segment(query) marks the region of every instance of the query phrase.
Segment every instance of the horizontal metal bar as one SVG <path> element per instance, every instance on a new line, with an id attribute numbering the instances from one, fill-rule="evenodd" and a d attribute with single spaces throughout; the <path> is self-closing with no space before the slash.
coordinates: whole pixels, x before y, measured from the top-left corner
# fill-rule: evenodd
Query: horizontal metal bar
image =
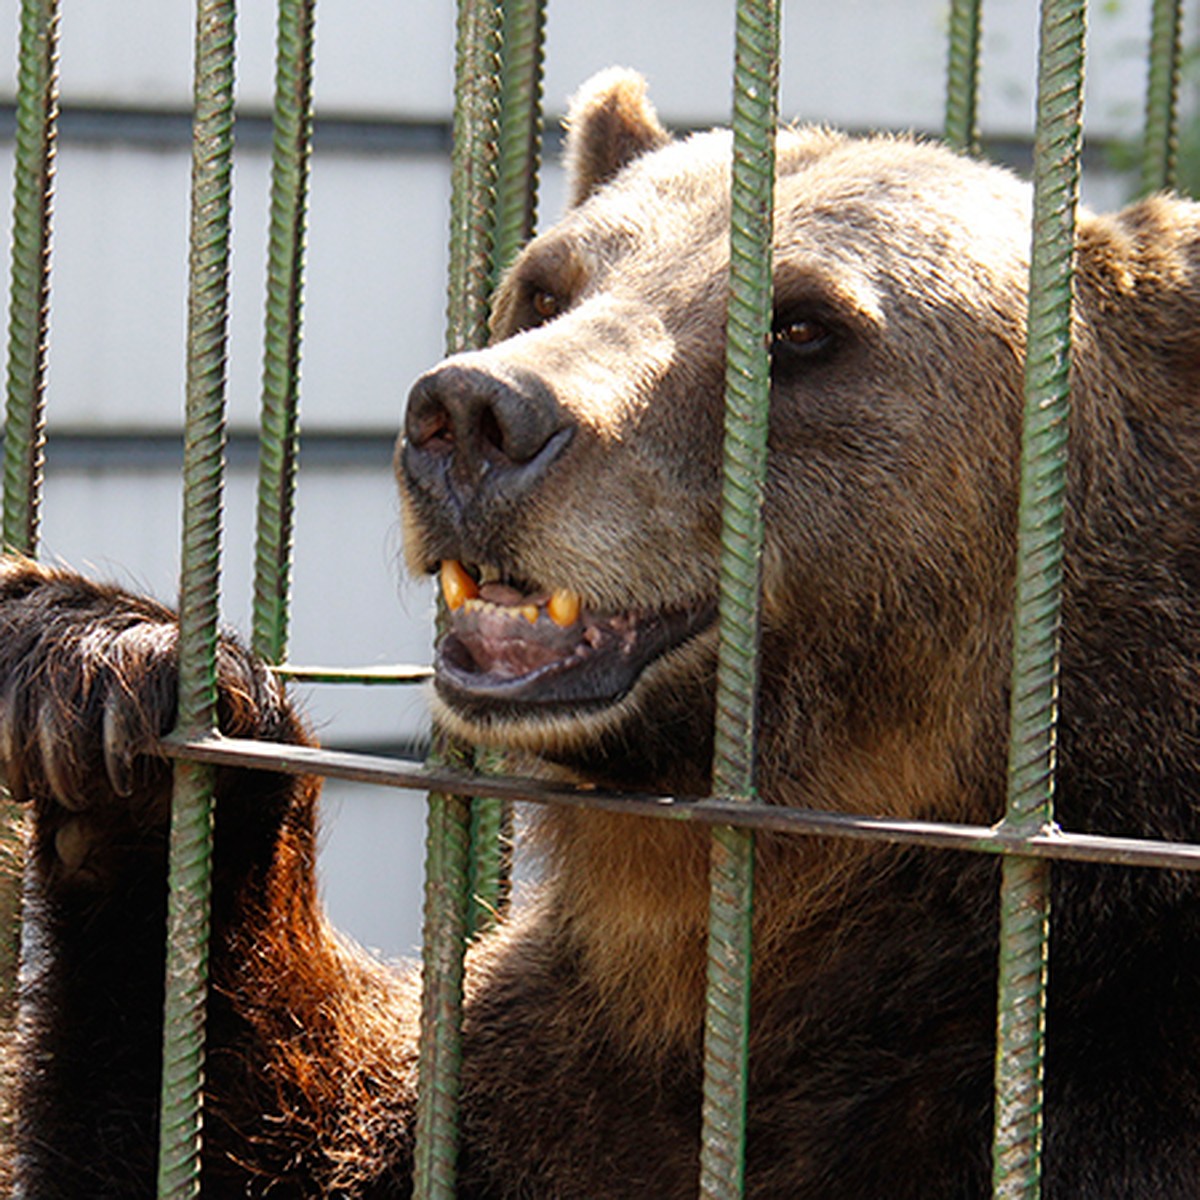
<path id="1" fill-rule="evenodd" d="M 251 740 L 215 736 L 191 741 L 164 739 L 159 748 L 165 756 L 293 774 L 312 774 L 391 787 L 468 796 L 481 792 L 500 799 L 594 809 L 708 825 L 730 825 L 765 831 L 839 837 L 933 848 L 1129 866 L 1200 870 L 1200 845 L 1065 832 L 1055 827 L 1027 836 L 1016 835 L 1002 825 L 992 827 L 879 817 L 741 803 L 716 797 L 663 796 L 566 786 L 509 776 L 487 776 L 424 765 L 415 761 Z"/>
<path id="2" fill-rule="evenodd" d="M 337 667 L 314 666 L 283 663 L 270 668 L 276 675 L 295 682 L 314 683 L 373 685 L 390 684 L 411 684 L 425 682 L 433 676 L 432 667 L 407 664 L 383 666 Z"/>

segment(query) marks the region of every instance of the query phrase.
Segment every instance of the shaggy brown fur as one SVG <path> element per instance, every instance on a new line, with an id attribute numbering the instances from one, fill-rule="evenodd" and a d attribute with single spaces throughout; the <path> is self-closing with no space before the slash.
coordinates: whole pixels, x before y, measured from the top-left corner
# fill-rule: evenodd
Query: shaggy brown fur
<path id="1" fill-rule="evenodd" d="M 435 717 L 446 729 L 524 756 L 549 775 L 686 793 L 707 787 L 711 752 L 730 141 L 716 132 L 669 144 L 635 77 L 609 72 L 582 95 L 570 118 L 571 210 L 521 256 L 496 297 L 493 347 L 446 361 L 415 384 L 397 457 L 411 567 L 445 571 L 455 608 L 438 654 Z M 1002 813 L 1027 256 L 1028 189 L 1004 172 L 904 138 L 854 140 L 811 128 L 780 133 L 770 475 L 766 499 L 760 789 L 766 802 L 989 823 Z M 25 1005 L 21 1174 L 29 1196 L 147 1195 L 157 1071 L 165 767 L 142 753 L 174 717 L 171 614 L 120 592 L 18 560 L 0 578 L 0 746 L 11 786 L 36 812 L 31 905 L 38 947 Z M 759 840 L 747 1192 L 756 1198 L 979 1198 L 988 1194 L 996 943 L 996 864 L 982 858 L 764 835 Z M 1200 209 L 1161 197 L 1109 218 L 1080 215 L 1057 815 L 1069 829 L 1197 840 L 1200 737 L 1200 420 Z M 627 817 L 552 810 L 536 818 L 547 878 L 539 897 L 471 950 L 467 986 L 459 1193 L 464 1197 L 689 1197 L 696 1191 L 707 842 L 702 832 Z M 313 785 L 234 771 L 222 777 L 219 798 L 207 1186 L 217 1196 L 406 1195 L 414 1090 L 415 988 L 345 947 L 326 926 L 313 892 Z M 1190 1198 L 1200 1189 L 1200 897 L 1187 874 L 1062 865 L 1054 869 L 1045 1194 L 1051 1197 Z M 263 670 L 230 641 L 222 654 L 223 725 L 228 733 L 303 740 L 303 732 Z"/>

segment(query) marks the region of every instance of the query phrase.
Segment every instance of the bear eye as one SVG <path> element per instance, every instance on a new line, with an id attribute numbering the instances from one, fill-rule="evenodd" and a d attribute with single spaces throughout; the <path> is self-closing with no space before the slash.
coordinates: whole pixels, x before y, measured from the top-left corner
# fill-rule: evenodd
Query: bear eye
<path id="1" fill-rule="evenodd" d="M 824 355 L 834 346 L 835 335 L 828 325 L 818 319 L 806 316 L 790 317 L 776 320 L 771 337 L 772 353 L 795 361 L 812 359 Z"/>
<path id="2" fill-rule="evenodd" d="M 533 311 L 540 322 L 548 321 L 559 315 L 561 308 L 559 298 L 553 293 L 544 289 L 534 289 L 530 296 L 530 304 Z"/>

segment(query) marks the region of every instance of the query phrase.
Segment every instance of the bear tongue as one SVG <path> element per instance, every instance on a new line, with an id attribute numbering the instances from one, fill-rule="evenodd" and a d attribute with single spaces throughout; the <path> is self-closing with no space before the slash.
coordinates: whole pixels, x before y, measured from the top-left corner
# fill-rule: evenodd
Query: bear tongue
<path id="1" fill-rule="evenodd" d="M 565 658 L 577 648 L 583 637 L 583 630 L 579 625 L 564 629 L 548 618 L 542 609 L 535 621 L 530 621 L 521 610 L 538 603 L 538 597 L 527 597 L 507 585 L 487 584 L 480 590 L 484 605 L 466 605 L 452 615 L 452 630 L 459 643 L 466 649 L 479 672 L 509 678 L 524 676 Z"/>
<path id="2" fill-rule="evenodd" d="M 504 606 L 515 607 L 531 604 L 536 605 L 544 601 L 545 597 L 544 593 L 528 596 L 511 585 L 493 581 L 481 584 L 479 590 L 480 599 L 492 604 Z"/>

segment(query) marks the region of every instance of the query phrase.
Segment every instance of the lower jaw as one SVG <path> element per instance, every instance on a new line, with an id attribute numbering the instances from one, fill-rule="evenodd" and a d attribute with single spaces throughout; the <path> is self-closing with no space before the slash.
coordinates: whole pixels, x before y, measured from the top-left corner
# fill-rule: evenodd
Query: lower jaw
<path id="1" fill-rule="evenodd" d="M 576 679 L 553 675 L 540 679 L 535 675 L 503 680 L 491 676 L 486 686 L 476 683 L 471 676 L 452 665 L 448 654 L 439 648 L 436 658 L 434 682 L 436 691 L 443 701 L 465 718 L 487 723 L 505 720 L 523 721 L 542 718 L 565 718 L 613 707 L 637 684 L 637 676 L 606 691 L 590 692 Z"/>
<path id="2" fill-rule="evenodd" d="M 584 740 L 621 722 L 630 704 L 629 697 L 638 690 L 637 683 L 623 695 L 604 699 L 537 701 L 510 701 L 473 695 L 435 677 L 433 713 L 438 725 L 486 744 L 518 745 L 524 748 L 535 748 L 541 741 Z"/>
<path id="3" fill-rule="evenodd" d="M 531 755 L 568 768 L 574 775 L 606 785 L 634 790 L 702 794 L 709 788 L 716 632 L 713 626 L 649 664 L 622 697 L 557 705 L 465 704 L 435 687 L 432 706 L 434 724 L 448 734 L 477 745 Z"/>
<path id="4" fill-rule="evenodd" d="M 686 661 L 715 625 L 715 604 L 697 610 L 672 612 L 644 621 L 637 641 L 597 625 L 603 631 L 587 651 L 582 641 L 561 659 L 523 675 L 483 674 L 474 670 L 473 655 L 452 627 L 437 647 L 434 682 L 437 695 L 464 720 L 488 725 L 548 721 L 590 720 L 594 715 L 621 708 L 627 696 L 641 689 L 645 680 L 655 678 L 673 663 Z"/>

